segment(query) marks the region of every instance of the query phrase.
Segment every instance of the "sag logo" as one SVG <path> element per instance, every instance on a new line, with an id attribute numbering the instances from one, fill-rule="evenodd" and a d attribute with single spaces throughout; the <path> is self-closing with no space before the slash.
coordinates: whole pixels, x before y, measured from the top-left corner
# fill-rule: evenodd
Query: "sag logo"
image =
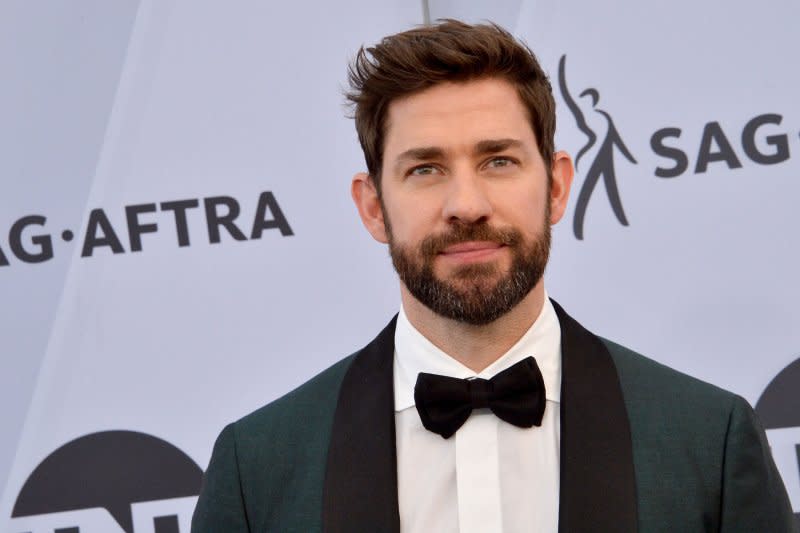
<path id="1" fill-rule="evenodd" d="M 610 114 L 599 107 L 600 94 L 596 88 L 586 88 L 575 98 L 568 88 L 566 76 L 566 56 L 562 55 L 558 67 L 558 85 L 564 101 L 574 117 L 578 130 L 588 139 L 576 153 L 575 166 L 577 172 L 585 175 L 578 193 L 573 220 L 573 231 L 577 239 L 583 240 L 586 211 L 589 201 L 601 178 L 614 215 L 621 225 L 629 226 L 619 189 L 616 165 L 623 157 L 627 166 L 640 164 L 650 168 L 653 176 L 662 179 L 674 179 L 691 172 L 695 175 L 717 170 L 732 171 L 744 168 L 745 157 L 752 163 L 759 165 L 778 165 L 790 160 L 790 137 L 786 132 L 774 131 L 783 122 L 783 115 L 776 113 L 766 113 L 755 116 L 741 124 L 740 147 L 736 147 L 733 133 L 716 120 L 707 122 L 699 133 L 699 145 L 695 151 L 688 148 L 681 139 L 684 129 L 670 125 L 656 130 L 649 136 L 649 151 L 637 159 L 623 140 Z M 636 175 L 642 177 L 646 174 L 638 171 Z"/>
<path id="2" fill-rule="evenodd" d="M 800 526 L 800 357 L 777 375 L 769 384 L 757 402 L 755 409 L 766 431 L 774 458 L 787 489 L 795 514 L 796 521 Z"/>
<path id="3" fill-rule="evenodd" d="M 628 225 L 617 186 L 614 162 L 614 155 L 617 151 L 631 163 L 636 164 L 637 162 L 623 141 L 611 117 L 606 111 L 597 108 L 599 93 L 595 88 L 586 88 L 578 97 L 590 96 L 592 109 L 604 119 L 607 125 L 594 158 L 586 172 L 585 178 L 578 195 L 573 222 L 573 230 L 577 239 L 582 240 L 585 215 L 589 200 L 598 181 L 602 178 L 612 209 L 618 221 L 624 226 Z M 588 138 L 587 142 L 577 153 L 575 160 L 576 171 L 580 170 L 580 163 L 583 156 L 594 146 L 598 139 L 597 133 L 590 128 L 584 114 L 567 88 L 565 69 L 566 55 L 560 58 L 558 73 L 559 88 L 566 103 L 576 120 L 578 127 Z"/>
<path id="4" fill-rule="evenodd" d="M 95 208 L 90 211 L 81 246 L 81 257 L 91 257 L 99 250 L 107 250 L 114 254 L 126 254 L 124 237 L 127 233 L 130 252 L 141 252 L 143 248 L 143 235 L 157 233 L 166 226 L 173 225 L 178 247 L 190 246 L 190 217 L 205 219 L 209 244 L 219 244 L 225 236 L 236 241 L 260 240 L 266 230 L 279 230 L 283 237 L 295 235 L 271 190 L 259 194 L 254 216 L 243 221 L 241 204 L 237 199 L 229 196 L 217 196 L 200 199 L 188 199 L 128 205 L 124 206 L 125 222 L 122 229 L 118 225 L 116 230 L 104 208 Z M 48 232 L 31 235 L 32 231 L 43 231 L 48 218 L 42 215 L 26 215 L 13 223 L 8 234 L 9 249 L 15 258 L 24 263 L 40 263 L 54 259 L 54 235 Z M 69 242 L 77 235 L 70 229 L 64 229 L 60 234 L 62 241 Z M 0 267 L 11 265 L 0 244 Z"/>
<path id="5" fill-rule="evenodd" d="M 30 475 L 19 494 L 12 512 L 11 533 L 177 533 L 189 531 L 191 518 L 201 483 L 202 471 L 188 456 L 168 442 L 146 434 L 129 431 L 110 431 L 86 435 L 64 445 L 48 456 Z"/>

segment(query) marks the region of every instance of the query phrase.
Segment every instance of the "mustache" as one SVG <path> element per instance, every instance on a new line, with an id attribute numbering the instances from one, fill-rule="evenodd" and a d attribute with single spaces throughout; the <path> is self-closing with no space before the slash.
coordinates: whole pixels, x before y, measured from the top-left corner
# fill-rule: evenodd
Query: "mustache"
<path id="1" fill-rule="evenodd" d="M 420 248 L 424 258 L 433 258 L 449 246 L 470 241 L 482 241 L 493 242 L 512 247 L 517 245 L 522 240 L 521 233 L 517 230 L 510 228 L 495 228 L 486 223 L 477 224 L 456 224 L 448 231 L 426 237 L 421 243 Z"/>

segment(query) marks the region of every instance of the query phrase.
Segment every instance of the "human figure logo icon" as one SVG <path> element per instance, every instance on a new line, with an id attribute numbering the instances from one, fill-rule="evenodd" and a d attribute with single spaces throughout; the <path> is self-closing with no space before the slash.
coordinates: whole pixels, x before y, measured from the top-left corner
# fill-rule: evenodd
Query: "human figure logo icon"
<path id="1" fill-rule="evenodd" d="M 622 139 L 609 113 L 596 107 L 600 99 L 599 92 L 594 88 L 588 88 L 580 93 L 579 98 L 591 97 L 592 109 L 602 117 L 607 124 L 607 128 L 586 174 L 578 196 L 573 221 L 573 230 L 577 239 L 582 240 L 584 236 L 584 222 L 589 200 L 598 182 L 602 178 L 614 214 L 622 226 L 628 226 L 628 221 L 624 211 L 618 187 L 614 160 L 615 152 L 620 152 L 630 163 L 637 164 L 636 160 Z M 565 71 L 566 55 L 562 55 L 559 62 L 558 77 L 560 91 L 567 105 L 574 116 L 579 130 L 587 136 L 587 142 L 577 153 L 575 160 L 575 169 L 580 170 L 580 161 L 598 141 L 598 135 L 589 125 L 583 112 L 568 90 Z"/>

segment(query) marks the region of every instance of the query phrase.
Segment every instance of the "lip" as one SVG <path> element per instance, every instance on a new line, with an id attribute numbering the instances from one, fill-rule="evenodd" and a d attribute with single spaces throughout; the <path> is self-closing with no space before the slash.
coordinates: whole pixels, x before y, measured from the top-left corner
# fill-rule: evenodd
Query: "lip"
<path id="1" fill-rule="evenodd" d="M 492 257 L 506 246 L 497 242 L 483 241 L 469 241 L 450 246 L 444 249 L 440 254 L 442 257 L 458 261 L 472 261 Z"/>

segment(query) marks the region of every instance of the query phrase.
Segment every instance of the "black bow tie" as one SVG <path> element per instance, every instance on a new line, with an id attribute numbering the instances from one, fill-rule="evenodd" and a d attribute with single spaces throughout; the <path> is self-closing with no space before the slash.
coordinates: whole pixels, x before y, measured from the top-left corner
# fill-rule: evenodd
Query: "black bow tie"
<path id="1" fill-rule="evenodd" d="M 542 375 L 534 358 L 529 357 L 487 380 L 479 378 L 469 379 L 462 379 L 426 373 L 419 373 L 415 387 L 415 400 L 418 413 L 425 428 L 440 435 L 446 439 L 453 435 L 468 419 L 473 409 L 488 408 L 502 420 L 519 427 L 540 426 L 546 404 L 545 389 Z"/>

